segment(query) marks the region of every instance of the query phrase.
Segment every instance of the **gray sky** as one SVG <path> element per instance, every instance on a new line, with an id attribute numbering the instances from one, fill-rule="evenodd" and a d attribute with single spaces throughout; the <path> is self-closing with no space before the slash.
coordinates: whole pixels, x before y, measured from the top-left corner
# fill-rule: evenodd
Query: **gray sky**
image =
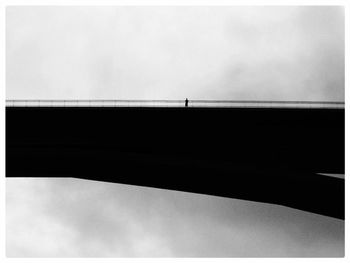
<path id="1" fill-rule="evenodd" d="M 338 7 L 118 7 L 6 7 L 6 98 L 11 99 L 182 99 L 186 97 L 191 99 L 304 100 L 327 100 L 344 101 L 344 9 Z M 6 248 L 8 256 L 196 256 L 236 257 L 283 256 L 342 256 L 344 252 L 344 221 L 279 206 L 225 198 L 139 187 L 71 179 L 12 179 L 6 178 Z"/>
<path id="2" fill-rule="evenodd" d="M 156 257 L 322 257 L 344 256 L 344 221 L 281 206 L 196 194 L 134 186 L 66 178 L 57 179 L 43 178 L 6 178 L 6 246 L 7 256 L 14 257 Z"/>
<path id="3" fill-rule="evenodd" d="M 323 100 L 344 101 L 344 11 L 342 7 L 317 6 L 281 7 L 236 6 L 212 7 L 199 6 L 157 7 L 30 7 L 7 7 L 6 18 L 6 53 L 7 99 L 182 99 L 186 97 L 193 99 Z"/>

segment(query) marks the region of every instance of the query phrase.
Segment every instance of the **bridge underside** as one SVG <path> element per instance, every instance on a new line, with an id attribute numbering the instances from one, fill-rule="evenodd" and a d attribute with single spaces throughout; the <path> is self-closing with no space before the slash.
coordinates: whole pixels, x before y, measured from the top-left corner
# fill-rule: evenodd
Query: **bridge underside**
<path id="1" fill-rule="evenodd" d="M 72 177 L 184 191 L 278 204 L 338 218 L 344 219 L 344 179 L 322 176 L 317 173 L 344 173 L 344 109 L 281 109 L 225 108 L 98 108 L 6 107 L 6 177 Z"/>

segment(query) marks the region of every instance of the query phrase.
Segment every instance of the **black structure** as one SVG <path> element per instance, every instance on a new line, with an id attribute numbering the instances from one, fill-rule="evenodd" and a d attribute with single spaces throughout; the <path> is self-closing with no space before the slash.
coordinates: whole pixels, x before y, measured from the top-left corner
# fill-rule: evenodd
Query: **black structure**
<path id="1" fill-rule="evenodd" d="M 6 177 L 72 177 L 161 188 L 278 204 L 338 218 L 344 219 L 344 180 L 321 175 L 317 173 L 344 173 L 344 140 L 345 134 L 344 109 L 228 108 L 181 108 L 144 107 L 6 107 Z"/>

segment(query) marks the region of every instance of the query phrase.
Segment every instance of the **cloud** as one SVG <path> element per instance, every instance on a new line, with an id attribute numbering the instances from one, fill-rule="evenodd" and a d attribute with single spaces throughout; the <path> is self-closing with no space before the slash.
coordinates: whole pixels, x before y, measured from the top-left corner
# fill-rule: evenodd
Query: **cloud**
<path id="1" fill-rule="evenodd" d="M 11 7 L 6 7 L 6 91 L 8 99 L 180 99 L 187 97 L 191 99 L 344 100 L 344 11 L 342 7 L 184 7 Z M 307 256 L 344 256 L 344 221 L 278 206 L 225 198 L 139 187 L 71 179 L 40 179 L 6 178 L 6 250 L 9 257 L 62 257 L 175 256 L 180 257 L 203 256 L 214 257 Z"/>
<path id="2" fill-rule="evenodd" d="M 170 257 L 318 257 L 344 256 L 344 221 L 279 206 L 211 196 L 125 185 L 66 178 L 6 178 L 6 243 L 7 256 L 14 257 Z"/>
<path id="3" fill-rule="evenodd" d="M 105 98 L 112 99 L 182 99 L 186 97 L 193 99 L 325 100 L 344 100 L 344 11 L 342 7 L 323 6 L 279 7 L 207 7 L 203 6 L 153 7 L 7 7 L 7 99 L 82 99 L 86 98 L 93 99 Z"/>

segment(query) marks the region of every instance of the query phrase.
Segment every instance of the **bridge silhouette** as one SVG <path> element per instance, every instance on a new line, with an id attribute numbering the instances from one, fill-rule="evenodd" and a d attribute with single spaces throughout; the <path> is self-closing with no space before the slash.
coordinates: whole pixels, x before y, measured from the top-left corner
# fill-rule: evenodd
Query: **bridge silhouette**
<path id="1" fill-rule="evenodd" d="M 320 175 L 322 173 L 345 174 L 345 111 L 343 102 L 283 101 L 224 101 L 190 100 L 187 108 L 184 100 L 6 100 L 6 177 L 70 177 L 151 187 L 277 204 L 337 218 L 344 219 L 345 190 L 344 179 Z"/>

